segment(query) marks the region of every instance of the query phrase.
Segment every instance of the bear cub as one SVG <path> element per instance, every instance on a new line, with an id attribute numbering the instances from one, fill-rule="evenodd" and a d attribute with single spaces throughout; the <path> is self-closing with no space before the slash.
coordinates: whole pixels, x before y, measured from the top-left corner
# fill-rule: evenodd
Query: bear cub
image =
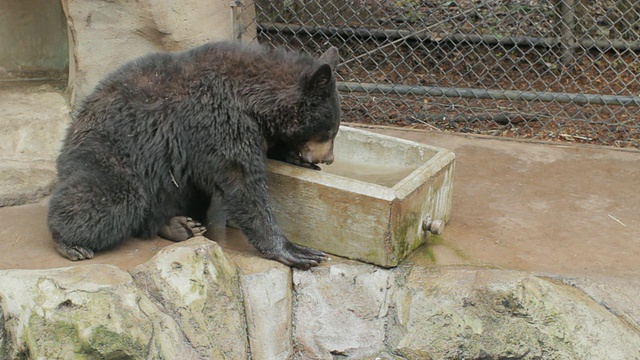
<path id="1" fill-rule="evenodd" d="M 238 225 L 250 242 L 264 257 L 300 268 L 314 267 L 326 258 L 323 252 L 290 243 L 276 222 L 267 197 L 267 152 L 272 158 L 315 169 L 319 163 L 330 164 L 333 160 L 333 144 L 340 122 L 340 107 L 335 76 L 339 53 L 334 46 L 318 58 L 287 51 L 231 42 L 216 42 L 179 53 L 156 53 L 129 62 L 100 82 L 92 94 L 83 101 L 70 124 L 57 162 L 58 182 L 50 197 L 48 223 L 56 249 L 63 256 L 71 260 L 91 259 L 95 252 L 114 247 L 131 237 L 150 238 L 159 235 L 172 241 L 182 241 L 205 232 L 203 213 L 220 212 Z"/>

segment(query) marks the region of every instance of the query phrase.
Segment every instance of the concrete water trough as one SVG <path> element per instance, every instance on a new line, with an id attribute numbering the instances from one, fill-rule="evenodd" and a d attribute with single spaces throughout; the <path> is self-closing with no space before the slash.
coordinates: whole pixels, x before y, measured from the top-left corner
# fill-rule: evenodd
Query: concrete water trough
<path id="1" fill-rule="evenodd" d="M 452 190 L 455 155 L 448 150 L 353 128 L 342 126 L 336 138 L 334 150 L 336 161 L 331 165 L 322 165 L 322 171 L 307 169 L 276 161 L 269 161 L 269 192 L 277 220 L 290 240 L 298 244 L 316 248 L 335 255 L 387 267 L 394 267 L 413 250 L 425 242 L 428 232 L 440 233 L 450 216 L 452 204 Z"/>

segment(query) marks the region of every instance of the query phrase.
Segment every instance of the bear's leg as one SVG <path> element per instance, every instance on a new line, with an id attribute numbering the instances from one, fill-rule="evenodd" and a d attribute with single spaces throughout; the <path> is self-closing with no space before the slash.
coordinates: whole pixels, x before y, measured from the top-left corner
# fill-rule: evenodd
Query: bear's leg
<path id="1" fill-rule="evenodd" d="M 138 187 L 131 186 L 131 182 L 121 181 L 123 178 L 96 173 L 87 173 L 77 172 L 72 176 L 62 179 L 52 193 L 49 203 L 48 223 L 54 242 L 56 250 L 63 256 L 74 261 L 92 258 L 95 251 L 114 247 L 133 235 L 134 229 L 138 228 L 144 219 L 144 197 Z"/>
<path id="2" fill-rule="evenodd" d="M 266 174 L 254 174 L 251 176 L 243 176 L 241 185 L 237 183 L 225 191 L 224 203 L 230 220 L 234 221 L 244 233 L 249 241 L 264 257 L 281 262 L 286 265 L 306 269 L 317 265 L 325 259 L 325 254 L 321 251 L 293 244 L 287 239 L 276 221 L 268 201 Z M 249 175 L 248 171 L 244 173 Z"/>
<path id="3" fill-rule="evenodd" d="M 158 232 L 158 235 L 168 240 L 176 242 L 184 241 L 192 237 L 204 235 L 207 229 L 198 222 L 189 217 L 183 216 L 176 216 L 170 219 L 169 224 L 161 227 Z"/>
<path id="4" fill-rule="evenodd" d="M 227 220 L 227 215 L 224 206 L 221 191 L 217 190 L 212 193 L 210 197 L 209 205 L 206 212 L 206 220 L 207 228 L 212 229 L 225 229 L 228 225 Z"/>

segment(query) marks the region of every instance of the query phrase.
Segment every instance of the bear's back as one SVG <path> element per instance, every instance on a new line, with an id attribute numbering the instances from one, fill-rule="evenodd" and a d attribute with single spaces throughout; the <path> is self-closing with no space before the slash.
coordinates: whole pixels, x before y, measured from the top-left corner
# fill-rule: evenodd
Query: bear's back
<path id="1" fill-rule="evenodd" d="M 304 72 L 316 65 L 316 60 L 309 55 L 287 52 L 281 49 L 268 49 L 260 45 L 226 41 L 220 42 L 208 43 L 184 52 L 172 53 L 163 52 L 150 54 L 131 61 L 103 79 L 82 104 L 79 113 L 86 111 L 96 112 L 107 106 L 112 109 L 122 104 L 134 104 L 140 109 L 157 110 L 160 104 L 168 105 L 172 102 L 179 102 L 194 96 L 201 95 L 202 91 L 214 92 L 241 93 L 248 89 L 266 92 L 273 92 L 296 85 Z"/>

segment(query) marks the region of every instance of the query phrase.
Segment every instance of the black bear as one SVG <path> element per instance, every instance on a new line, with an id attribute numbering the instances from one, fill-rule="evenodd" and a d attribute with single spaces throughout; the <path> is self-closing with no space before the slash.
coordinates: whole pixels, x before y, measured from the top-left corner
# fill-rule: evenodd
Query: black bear
<path id="1" fill-rule="evenodd" d="M 69 127 L 57 164 L 58 182 L 52 193 L 49 204 L 48 223 L 57 251 L 66 258 L 76 260 L 93 258 L 94 252 L 113 247 L 131 237 L 150 238 L 157 234 L 173 241 L 182 241 L 206 231 L 195 215 L 213 203 L 241 228 L 248 239 L 263 256 L 298 268 L 309 268 L 325 260 L 324 252 L 292 244 L 285 236 L 275 220 L 268 201 L 266 161 L 268 152 L 275 158 L 311 168 L 333 161 L 333 142 L 340 123 L 340 107 L 335 77 L 339 51 L 333 46 L 319 58 L 258 45 L 245 45 L 235 42 L 216 42 L 179 53 L 156 53 L 132 61 L 105 78 L 83 102 Z"/>

